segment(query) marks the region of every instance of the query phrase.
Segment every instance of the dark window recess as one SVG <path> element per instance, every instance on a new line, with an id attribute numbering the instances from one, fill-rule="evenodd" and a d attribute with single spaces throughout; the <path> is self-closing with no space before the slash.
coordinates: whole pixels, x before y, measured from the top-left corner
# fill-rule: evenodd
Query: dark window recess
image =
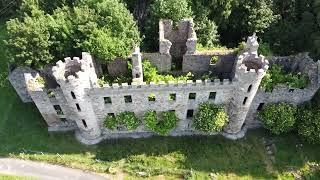
<path id="1" fill-rule="evenodd" d="M 194 114 L 194 110 L 190 109 L 191 110 L 187 110 L 187 118 L 192 118 Z"/>
<path id="2" fill-rule="evenodd" d="M 191 100 L 195 100 L 196 98 L 196 93 L 189 93 L 189 99 Z"/>
<path id="3" fill-rule="evenodd" d="M 83 118 L 82 121 L 83 125 L 86 129 L 87 128 L 87 124 L 85 120 Z"/>
<path id="4" fill-rule="evenodd" d="M 132 98 L 129 94 L 128 96 L 124 96 L 125 103 L 132 103 Z"/>
<path id="5" fill-rule="evenodd" d="M 148 97 L 148 101 L 153 102 L 157 101 L 156 100 L 156 98 L 155 94 L 150 94 Z"/>
<path id="6" fill-rule="evenodd" d="M 55 105 L 53 106 L 58 115 L 63 115 L 64 114 L 62 110 L 60 105 Z"/>
<path id="7" fill-rule="evenodd" d="M 76 99 L 76 97 L 74 93 L 74 92 L 71 91 L 71 95 L 73 99 Z"/>
<path id="8" fill-rule="evenodd" d="M 67 119 L 65 118 L 61 118 L 59 119 L 63 122 L 67 122 Z"/>
<path id="9" fill-rule="evenodd" d="M 289 89 L 289 92 L 294 92 L 294 89 Z"/>
<path id="10" fill-rule="evenodd" d="M 175 112 L 175 110 L 170 110 L 170 112 Z"/>
<path id="11" fill-rule="evenodd" d="M 115 114 L 113 113 L 108 113 L 108 116 L 115 117 Z"/>
<path id="12" fill-rule="evenodd" d="M 76 103 L 76 104 L 77 109 L 80 113 L 81 109 L 78 103 Z"/>
<path id="13" fill-rule="evenodd" d="M 112 102 L 112 101 L 110 97 L 104 97 L 104 103 L 107 104 L 111 104 Z"/>
<path id="14" fill-rule="evenodd" d="M 252 88 L 252 86 L 251 84 L 248 88 L 248 92 L 247 90 L 248 94 L 251 90 Z"/>
<path id="15" fill-rule="evenodd" d="M 243 103 L 243 105 L 245 105 L 247 101 L 248 97 L 245 97 Z"/>
<path id="16" fill-rule="evenodd" d="M 263 109 L 264 103 L 260 103 L 257 109 L 259 111 Z"/>
<path id="17" fill-rule="evenodd" d="M 216 92 L 210 92 L 209 97 L 210 100 L 215 100 L 216 96 Z"/>
<path id="18" fill-rule="evenodd" d="M 140 78 L 140 74 L 136 74 L 136 78 Z"/>
<path id="19" fill-rule="evenodd" d="M 176 101 L 176 94 L 172 93 L 174 94 L 170 94 L 169 96 L 169 100 L 172 101 Z"/>

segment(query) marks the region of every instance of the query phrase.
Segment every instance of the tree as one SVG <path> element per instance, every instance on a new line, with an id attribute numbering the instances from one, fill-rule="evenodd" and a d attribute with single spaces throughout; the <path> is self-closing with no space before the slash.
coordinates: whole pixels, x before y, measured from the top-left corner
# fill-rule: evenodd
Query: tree
<path id="1" fill-rule="evenodd" d="M 259 119 L 263 122 L 264 126 L 268 129 L 273 133 L 277 135 L 288 132 L 294 129 L 296 121 L 296 118 L 297 108 L 295 105 L 287 103 L 281 102 L 283 103 L 275 104 L 270 104 L 266 105 L 258 115 Z"/>
<path id="2" fill-rule="evenodd" d="M 277 18 L 277 16 L 273 14 L 272 7 L 272 0 L 237 0 L 233 2 L 232 9 L 231 13 L 228 19 L 225 23 L 225 26 L 221 26 L 219 32 L 222 37 L 222 42 L 230 46 L 237 46 L 240 41 L 241 41 L 249 35 L 253 34 L 255 32 L 259 33 L 263 33 Z"/>
<path id="3" fill-rule="evenodd" d="M 49 49 L 52 47 L 53 42 L 50 38 L 50 26 L 54 21 L 51 16 L 45 15 L 43 11 L 39 10 L 33 10 L 31 16 L 27 15 L 24 18 L 20 20 L 16 18 L 11 20 L 7 22 L 8 38 L 9 38 L 6 42 L 7 48 L 12 61 L 19 65 L 32 66 L 30 67 L 40 68 L 47 64 L 52 62 L 54 58 Z"/>
<path id="4" fill-rule="evenodd" d="M 319 110 L 306 109 L 302 109 L 299 114 L 300 114 L 298 120 L 298 127 L 297 125 L 299 135 L 303 137 L 306 140 L 311 143 L 320 143 L 320 114 Z"/>
<path id="5" fill-rule="evenodd" d="M 8 22 L 9 39 L 6 42 L 9 53 L 14 62 L 20 65 L 30 66 L 35 68 L 39 68 L 48 63 L 53 63 L 66 56 L 79 56 L 82 50 L 89 52 L 96 57 L 103 63 L 111 61 L 116 57 L 127 57 L 131 52 L 135 45 L 139 45 L 140 39 L 138 30 L 133 17 L 123 4 L 116 0 L 81 0 L 72 7 L 66 6 L 53 10 L 52 14 L 50 15 L 41 10 L 38 5 L 32 3 L 23 5 L 25 12 L 21 17 L 14 19 Z M 25 3 L 31 2 L 30 0 Z"/>
<path id="6" fill-rule="evenodd" d="M 1 0 L 0 3 L 0 20 L 3 19 L 5 19 L 14 15 L 15 15 L 20 6 L 22 2 L 22 0 Z"/>

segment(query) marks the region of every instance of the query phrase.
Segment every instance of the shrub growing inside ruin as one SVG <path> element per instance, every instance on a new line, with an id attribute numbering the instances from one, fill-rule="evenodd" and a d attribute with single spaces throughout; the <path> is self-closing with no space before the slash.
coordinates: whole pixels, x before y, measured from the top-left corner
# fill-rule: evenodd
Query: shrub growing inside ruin
<path id="1" fill-rule="evenodd" d="M 279 135 L 279 134 L 288 132 L 294 129 L 296 120 L 297 108 L 295 105 L 287 103 L 281 102 L 283 103 L 275 104 L 269 104 L 267 105 L 260 111 L 258 115 L 259 119 L 263 122 L 264 126 L 268 129 L 274 134 Z"/>
<path id="2" fill-rule="evenodd" d="M 223 106 L 221 106 L 213 104 L 207 102 L 205 103 L 200 104 L 199 111 L 196 115 L 194 121 L 194 125 L 195 129 L 206 132 L 220 132 L 225 124 L 228 122 L 228 116 Z"/>
<path id="3" fill-rule="evenodd" d="M 298 120 L 298 124 L 297 129 L 300 136 L 301 136 L 307 141 L 311 143 L 320 143 L 320 111 L 317 109 L 301 109 L 303 110 L 299 111 Z"/>
<path id="4" fill-rule="evenodd" d="M 162 81 L 166 82 L 170 81 L 174 81 L 176 82 L 180 80 L 183 81 L 191 80 L 193 79 L 193 75 L 194 74 L 190 73 L 176 77 L 170 74 L 159 74 L 157 68 L 150 63 L 150 61 L 146 60 L 145 59 L 142 63 L 143 69 L 144 81 L 148 83 L 153 82 L 157 82 Z"/>
<path id="5" fill-rule="evenodd" d="M 147 128 L 161 135 L 166 135 L 175 127 L 177 122 L 178 122 L 178 118 L 176 116 L 174 111 L 170 111 L 162 112 L 159 114 L 155 113 L 157 112 L 155 111 L 150 110 L 144 114 L 144 121 Z"/>
<path id="6" fill-rule="evenodd" d="M 309 82 L 308 76 L 300 73 L 299 74 L 287 73 L 278 65 L 274 64 L 276 65 L 272 65 L 271 69 L 268 70 L 267 73 L 263 79 L 262 78 L 261 84 L 260 86 L 264 88 L 266 91 L 271 92 L 275 86 L 279 84 L 283 84 L 293 88 L 299 88 L 301 89 L 306 88 Z"/>
<path id="7" fill-rule="evenodd" d="M 105 119 L 104 124 L 106 128 L 113 130 L 118 126 L 123 126 L 128 130 L 135 130 L 141 123 L 141 121 L 137 118 L 133 112 L 123 112 L 115 116 L 108 115 Z"/>

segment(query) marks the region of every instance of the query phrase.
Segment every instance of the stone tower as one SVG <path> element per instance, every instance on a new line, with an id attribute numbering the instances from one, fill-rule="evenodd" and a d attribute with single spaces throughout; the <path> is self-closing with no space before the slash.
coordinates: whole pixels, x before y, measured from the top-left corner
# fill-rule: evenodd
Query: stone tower
<path id="1" fill-rule="evenodd" d="M 240 85 L 234 90 L 234 94 L 229 105 L 229 123 L 224 130 L 228 133 L 237 133 L 241 130 L 254 97 L 259 87 L 261 80 L 265 76 L 266 72 L 269 67 L 268 65 L 269 63 L 263 55 L 258 56 L 258 52 L 257 52 L 259 45 L 255 34 L 248 38 L 245 48 L 242 53 L 238 56 L 235 66 L 235 72 L 234 81 Z"/>
<path id="2" fill-rule="evenodd" d="M 142 56 L 140 52 L 140 48 L 135 48 L 135 52 L 132 55 L 132 80 L 133 82 L 142 83 L 143 81 L 143 77 L 142 60 Z"/>
<path id="3" fill-rule="evenodd" d="M 75 56 L 73 59 L 69 58 L 65 58 L 65 62 L 59 61 L 55 64 L 57 65 L 52 68 L 53 75 L 60 86 L 63 93 L 67 101 L 70 111 L 70 119 L 75 121 L 80 131 L 80 135 L 84 138 L 89 140 L 98 138 L 101 134 L 100 128 L 89 96 L 87 93 L 91 88 L 98 87 L 97 78 L 93 64 L 93 61 L 91 55 L 87 53 L 82 53 L 82 60 Z"/>

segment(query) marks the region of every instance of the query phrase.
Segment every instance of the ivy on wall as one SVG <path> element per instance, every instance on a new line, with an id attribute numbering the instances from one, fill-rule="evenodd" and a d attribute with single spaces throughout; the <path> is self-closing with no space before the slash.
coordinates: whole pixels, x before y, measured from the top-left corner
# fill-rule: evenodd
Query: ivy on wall
<path id="1" fill-rule="evenodd" d="M 159 114 L 155 113 L 157 112 L 155 111 L 150 110 L 145 113 L 143 118 L 145 122 L 146 127 L 151 130 L 161 135 L 167 135 L 176 125 L 178 121 L 178 119 L 176 116 L 174 111 L 170 111 L 162 112 Z"/>
<path id="2" fill-rule="evenodd" d="M 140 119 L 137 118 L 133 112 L 123 112 L 115 116 L 108 115 L 105 119 L 104 124 L 108 129 L 114 130 L 117 126 L 121 125 L 125 127 L 128 130 L 135 130 L 141 123 Z"/>
<path id="3" fill-rule="evenodd" d="M 225 124 L 228 122 L 228 116 L 223 106 L 220 106 L 206 102 L 201 104 L 200 103 L 199 111 L 196 115 L 194 121 L 194 125 L 195 129 L 206 132 L 220 132 Z"/>

